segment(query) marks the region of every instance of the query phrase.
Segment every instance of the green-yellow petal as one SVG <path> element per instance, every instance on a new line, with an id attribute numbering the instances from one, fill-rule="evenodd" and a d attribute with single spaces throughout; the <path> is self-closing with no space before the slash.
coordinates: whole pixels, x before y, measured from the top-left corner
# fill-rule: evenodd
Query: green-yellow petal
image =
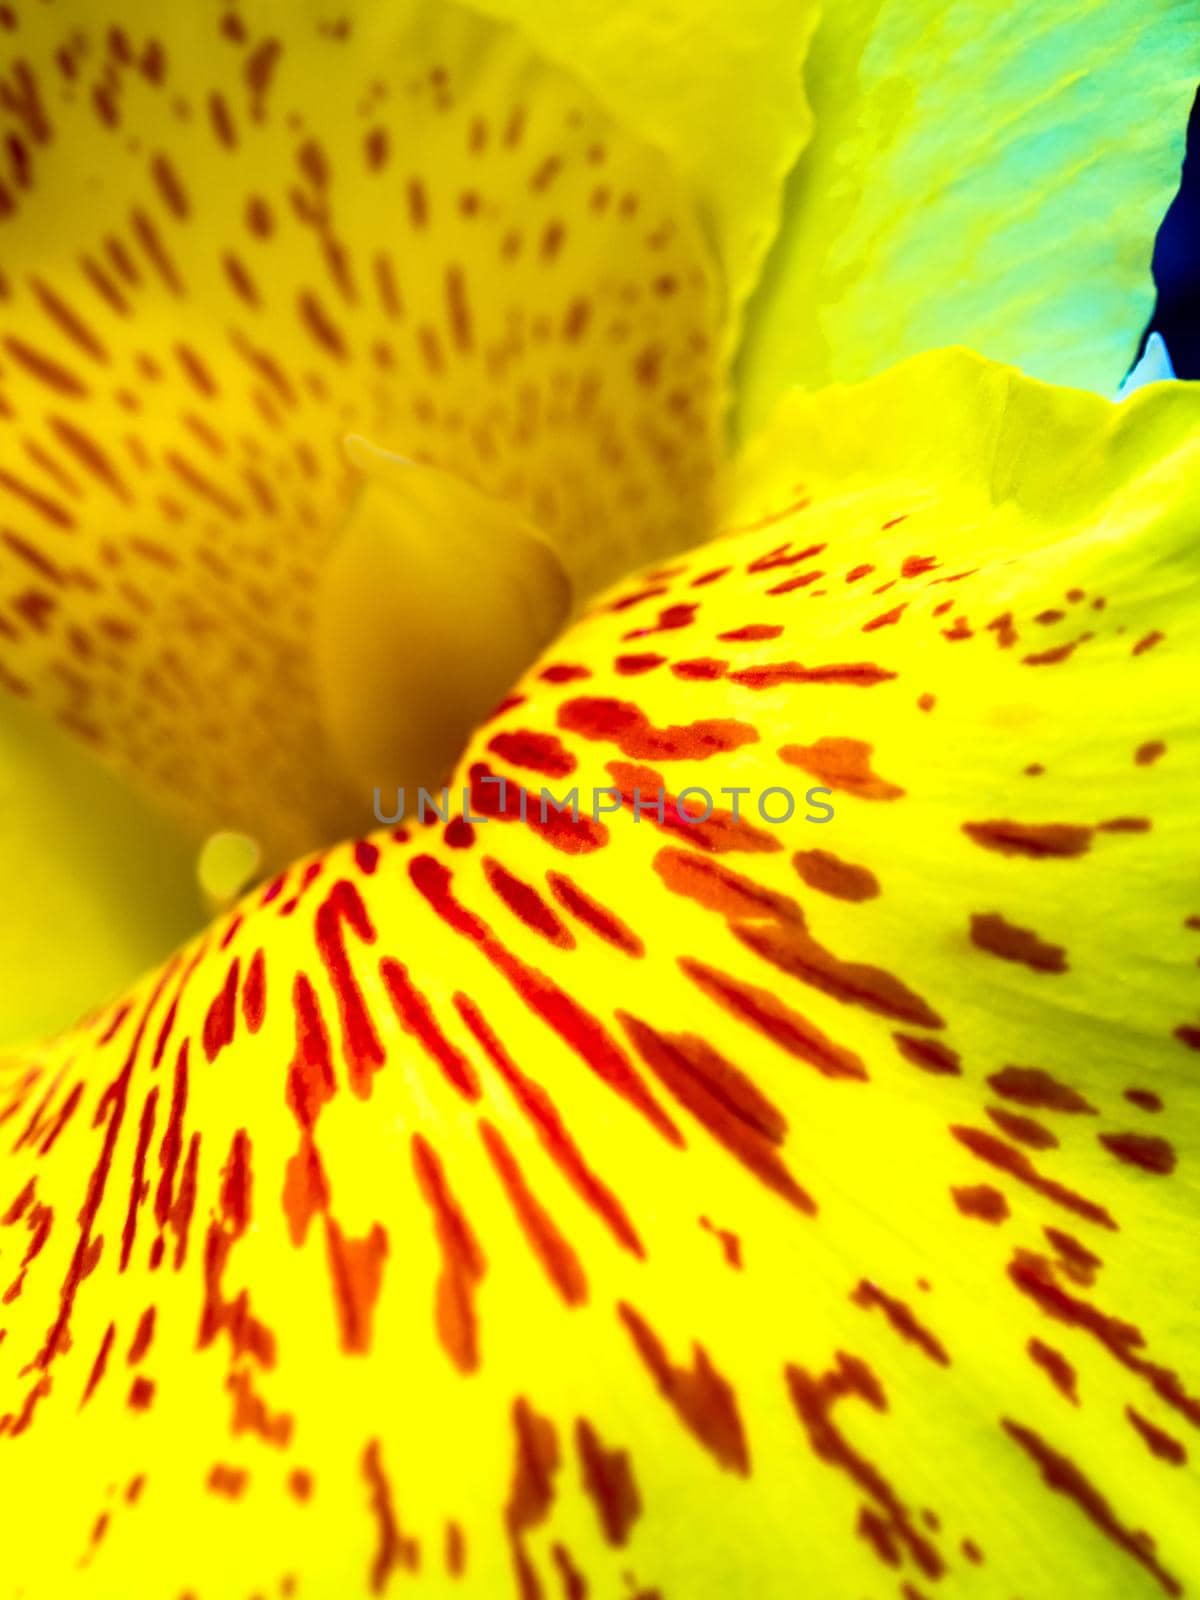
<path id="1" fill-rule="evenodd" d="M 458 774 L 474 816 L 349 843 L 287 870 L 93 1024 L 8 1066 L 0 1176 L 0 1433 L 5 1599 L 375 1594 L 781 1600 L 875 1596 L 1119 1600 L 1190 1593 L 1200 1581 L 1198 1321 L 1191 1284 L 1197 1214 L 1200 901 L 1188 870 L 1200 755 L 1194 692 L 1200 656 L 1196 536 L 1200 398 L 1186 390 L 1148 390 L 1121 408 L 949 353 L 788 408 L 746 463 L 733 532 L 613 589 L 553 647 L 474 741 Z M 713 817 L 687 821 L 657 796 L 713 795 Z M 541 788 L 583 813 L 542 811 Z"/>
<path id="2" fill-rule="evenodd" d="M 0 99 L 0 137 L 14 154 L 0 194 L 0 664 L 35 704 L 200 826 L 246 832 L 284 861 L 345 827 L 340 775 L 320 713 L 311 649 L 313 593 L 357 487 L 342 444 L 354 432 L 508 501 L 554 545 L 582 594 L 711 524 L 717 473 L 721 316 L 715 267 L 690 199 L 663 156 L 620 127 L 566 71 L 544 64 L 514 30 L 441 0 L 349 4 L 121 5 L 110 15 L 86 0 L 48 6 L 32 1 L 0 12 L 8 69 Z"/>
<path id="3" fill-rule="evenodd" d="M 760 427 L 788 385 L 855 381 L 922 350 L 960 342 L 1044 379 L 1112 393 L 1129 365 L 1155 298 L 1149 263 L 1155 232 L 1178 182 L 1188 112 L 1200 72 L 1200 32 L 1189 0 L 1058 0 L 1035 9 L 998 6 L 990 0 L 849 0 L 828 9 L 813 41 L 806 76 L 817 129 L 789 184 L 783 228 L 748 319 L 738 387 L 743 437 Z"/>
<path id="4" fill-rule="evenodd" d="M 70 1024 L 86 1010 L 111 999 L 203 923 L 205 913 L 195 876 L 197 841 L 181 834 L 148 804 L 136 798 L 77 741 L 47 724 L 11 695 L 0 698 L 0 1001 L 0 1047 L 23 1043 Z"/>

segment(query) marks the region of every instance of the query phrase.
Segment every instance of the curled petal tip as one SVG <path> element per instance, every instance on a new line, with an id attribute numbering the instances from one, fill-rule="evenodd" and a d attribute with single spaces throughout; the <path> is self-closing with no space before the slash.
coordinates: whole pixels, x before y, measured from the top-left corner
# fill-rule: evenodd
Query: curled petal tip
<path id="1" fill-rule="evenodd" d="M 1115 397 L 1119 401 L 1123 401 L 1138 390 L 1152 383 L 1176 379 L 1176 373 L 1165 341 L 1159 332 L 1152 332 L 1149 336 L 1142 354 L 1121 384 Z"/>

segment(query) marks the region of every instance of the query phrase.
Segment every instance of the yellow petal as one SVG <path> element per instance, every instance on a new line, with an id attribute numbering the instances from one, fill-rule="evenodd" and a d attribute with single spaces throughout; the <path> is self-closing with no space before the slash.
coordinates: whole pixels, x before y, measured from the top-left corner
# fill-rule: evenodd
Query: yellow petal
<path id="1" fill-rule="evenodd" d="M 718 307 L 706 243 L 666 160 L 620 129 L 565 72 L 541 64 L 512 30 L 433 0 L 342 6 L 250 4 L 233 12 L 170 5 L 110 19 L 82 0 L 22 5 L 4 35 L 13 63 L 0 109 L 16 165 L 0 200 L 0 379 L 5 420 L 0 456 L 0 565 L 3 665 L 39 706 L 204 826 L 254 834 L 272 858 L 310 846 L 339 827 L 343 802 L 319 712 L 310 648 L 313 589 L 356 486 L 341 449 L 352 431 L 508 500 L 556 546 L 584 590 L 693 537 L 710 520 L 716 457 Z"/>
<path id="2" fill-rule="evenodd" d="M 480 0 L 480 10 L 516 21 L 539 48 L 577 73 L 622 122 L 668 152 L 699 200 L 724 266 L 731 313 L 728 335 L 732 340 L 742 305 L 753 288 L 777 227 L 784 180 L 810 136 L 812 120 L 803 90 L 802 65 L 819 12 L 812 0 L 741 0 L 736 7 L 719 0 L 663 0 L 651 6 L 631 0 L 596 5 L 592 0 Z"/>
<path id="3" fill-rule="evenodd" d="M 1155 300 L 1150 264 L 1155 231 L 1178 184 L 1186 123 L 1200 65 L 1194 17 L 1170 0 L 1062 0 L 1020 13 L 988 3 L 933 4 L 926 0 L 854 0 L 830 8 L 814 39 L 806 74 L 817 132 L 791 180 L 782 231 L 748 320 L 738 398 L 744 436 L 760 427 L 787 386 L 857 380 L 932 346 L 962 343 L 1045 379 L 1113 392 L 1128 367 Z"/>
<path id="4" fill-rule="evenodd" d="M 1197 891 L 1187 866 L 1197 772 L 1195 519 L 1200 400 L 1151 389 L 1119 408 L 950 354 L 791 408 L 745 468 L 738 533 L 619 586 L 558 643 L 466 755 L 473 816 L 341 846 L 288 870 L 96 1023 L 6 1068 L 0 1435 L 7 1585 L 26 1595 L 374 1595 L 417 1580 L 433 1594 L 730 1596 L 832 1600 L 862 1594 L 1132 1597 L 1181 1594 L 1199 1582 L 1197 1309 L 1189 1287 L 1196 1218 Z M 705 788 L 720 808 L 706 823 L 654 812 L 656 793 Z M 583 809 L 541 815 L 540 788 Z"/>
<path id="5" fill-rule="evenodd" d="M 78 742 L 44 723 L 15 697 L 3 696 L 0 709 L 0 1047 L 22 1043 L 70 1024 L 86 1009 L 112 998 L 203 924 L 204 914 L 194 876 L 197 846 L 146 803 L 131 796 Z"/>

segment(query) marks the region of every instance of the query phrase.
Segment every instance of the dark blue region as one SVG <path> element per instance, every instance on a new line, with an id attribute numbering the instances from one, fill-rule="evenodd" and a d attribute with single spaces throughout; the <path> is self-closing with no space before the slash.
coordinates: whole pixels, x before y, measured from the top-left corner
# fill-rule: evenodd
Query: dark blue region
<path id="1" fill-rule="evenodd" d="M 1166 213 L 1157 235 L 1152 258 L 1152 269 L 1157 291 L 1156 308 L 1139 345 L 1139 357 L 1149 334 L 1156 331 L 1164 338 L 1177 378 L 1200 379 L 1200 89 L 1191 109 L 1180 187 Z"/>

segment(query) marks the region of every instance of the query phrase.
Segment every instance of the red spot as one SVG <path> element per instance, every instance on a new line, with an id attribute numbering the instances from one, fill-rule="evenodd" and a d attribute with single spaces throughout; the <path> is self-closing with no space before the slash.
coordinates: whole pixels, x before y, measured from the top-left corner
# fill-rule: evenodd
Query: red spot
<path id="1" fill-rule="evenodd" d="M 590 669 L 582 665 L 559 663 L 545 667 L 538 675 L 544 681 L 552 683 L 566 683 L 588 678 L 592 675 Z"/>
<path id="2" fill-rule="evenodd" d="M 296 1049 L 288 1071 L 286 1095 L 288 1105 L 304 1129 L 314 1127 L 321 1108 L 333 1095 L 336 1088 L 330 1042 L 314 988 L 306 974 L 299 972 L 295 977 L 292 996 L 295 1028 Z"/>
<path id="3" fill-rule="evenodd" d="M 730 1230 L 720 1228 L 713 1224 L 708 1217 L 701 1216 L 698 1224 L 707 1232 L 717 1239 L 721 1246 L 724 1258 L 727 1264 L 736 1270 L 742 1270 L 743 1265 L 741 1241 L 738 1235 Z"/>
<path id="4" fill-rule="evenodd" d="M 843 791 L 864 800 L 883 801 L 896 799 L 904 794 L 905 790 L 874 773 L 870 765 L 871 745 L 849 738 L 821 738 L 811 746 L 787 745 L 780 748 L 779 755 L 781 759 L 804 770 L 830 788 Z"/>
<path id="5" fill-rule="evenodd" d="M 821 554 L 827 548 L 824 543 L 812 544 L 792 553 L 789 541 L 775 547 L 765 555 L 757 558 L 746 567 L 747 574 L 754 574 L 783 567 L 795 565 Z M 763 527 L 790 515 L 797 510 L 806 508 L 810 502 L 804 497 L 782 511 L 770 514 L 757 522 L 729 531 L 748 532 Z"/>
<path id="6" fill-rule="evenodd" d="M 962 830 L 975 844 L 1009 857 L 1018 856 L 1032 859 L 1071 858 L 1085 854 L 1090 848 L 1092 833 L 1091 827 L 1059 823 L 1028 824 L 1005 820 L 962 823 Z"/>
<path id="7" fill-rule="evenodd" d="M 997 643 L 1000 648 L 1011 648 L 1019 639 L 1019 635 L 1014 625 L 1012 613 L 1007 611 L 986 624 L 986 630 L 997 634 Z"/>
<path id="8" fill-rule="evenodd" d="M 1046 1178 L 1038 1172 L 1026 1154 L 1001 1140 L 985 1130 L 964 1126 L 950 1126 L 951 1134 L 978 1158 L 1007 1173 L 1031 1189 L 1074 1213 L 1115 1231 L 1118 1225 L 1104 1208 L 1054 1180 Z"/>
<path id="9" fill-rule="evenodd" d="M 365 1237 L 358 1239 L 346 1236 L 335 1219 L 326 1215 L 327 1257 L 338 1320 L 341 1348 L 345 1354 L 368 1354 L 371 1350 L 373 1313 L 381 1289 L 384 1263 L 389 1253 L 387 1234 L 380 1224 L 375 1223 Z"/>
<path id="10" fill-rule="evenodd" d="M 282 1201 L 292 1243 L 298 1247 L 304 1243 L 312 1217 L 327 1210 L 330 1202 L 330 1190 L 319 1156 L 307 1131 L 302 1134 L 297 1151 L 289 1159 L 286 1165 Z"/>
<path id="11" fill-rule="evenodd" d="M 266 999 L 265 954 L 260 946 L 254 953 L 247 971 L 242 993 L 242 1009 L 247 1028 L 252 1035 L 258 1033 L 264 1019 Z"/>
<path id="12" fill-rule="evenodd" d="M 158 1097 L 158 1089 L 153 1087 L 145 1099 L 140 1120 L 129 1191 L 129 1199 L 123 1231 L 119 1270 L 124 1273 L 128 1265 L 135 1240 L 138 1214 L 149 1190 L 145 1175 L 146 1159 L 152 1135 Z"/>
<path id="13" fill-rule="evenodd" d="M 850 1297 L 853 1303 L 865 1309 L 876 1307 L 882 1310 L 890 1326 L 905 1340 L 915 1345 L 933 1362 L 942 1366 L 950 1366 L 950 1358 L 944 1347 L 934 1334 L 922 1325 L 909 1306 L 902 1300 L 889 1294 L 867 1279 L 861 1279 Z"/>
<path id="14" fill-rule="evenodd" d="M 130 1409 L 141 1411 L 148 1410 L 152 1404 L 155 1391 L 155 1385 L 153 1381 L 140 1375 L 134 1379 L 129 1392 L 126 1403 Z"/>
<path id="15" fill-rule="evenodd" d="M 825 572 L 820 569 L 815 569 L 806 573 L 784 580 L 766 590 L 767 596 L 776 596 L 790 593 L 809 586 L 825 576 Z M 825 590 L 816 590 L 813 595 L 825 594 Z"/>
<path id="16" fill-rule="evenodd" d="M 482 1139 L 528 1242 L 548 1278 L 568 1306 L 586 1303 L 588 1293 L 586 1277 L 577 1255 L 554 1222 L 550 1214 L 531 1191 L 518 1163 L 500 1133 L 491 1123 L 484 1120 L 479 1125 Z"/>
<path id="17" fill-rule="evenodd" d="M 81 1409 L 91 1397 L 105 1373 L 115 1334 L 115 1324 L 110 1322 L 103 1337 L 96 1357 L 93 1363 L 80 1403 Z"/>
<path id="18" fill-rule="evenodd" d="M 166 1115 L 166 1127 L 163 1131 L 163 1141 L 158 1148 L 158 1165 L 161 1170 L 154 1202 L 154 1216 L 160 1229 L 164 1229 L 170 1220 L 174 1201 L 174 1175 L 178 1169 L 184 1143 L 184 1113 L 187 1109 L 187 1056 L 190 1040 L 184 1040 L 179 1048 L 179 1055 L 174 1064 L 174 1084 L 171 1090 L 171 1108 Z"/>
<path id="19" fill-rule="evenodd" d="M 1074 1281 L 1089 1287 L 1094 1281 L 1097 1269 L 1103 1264 L 1102 1259 L 1070 1234 L 1050 1226 L 1043 1226 L 1043 1233 L 1058 1256 L 1061 1269 Z"/>
<path id="20" fill-rule="evenodd" d="M 897 1032 L 891 1035 L 903 1058 L 922 1070 L 935 1075 L 961 1075 L 961 1059 L 957 1051 L 935 1038 L 909 1035 Z"/>
<path id="21" fill-rule="evenodd" d="M 235 1028 L 240 958 L 235 957 L 229 968 L 221 991 L 210 1004 L 203 1026 L 202 1041 L 207 1060 L 212 1063 L 221 1051 L 233 1042 Z"/>
<path id="22" fill-rule="evenodd" d="M 1121 1161 L 1157 1175 L 1169 1175 L 1175 1168 L 1177 1159 L 1174 1149 L 1168 1141 L 1160 1137 L 1133 1132 L 1117 1132 L 1098 1135 L 1100 1143 Z"/>
<path id="23" fill-rule="evenodd" d="M 513 1418 L 516 1441 L 512 1486 L 505 1507 L 505 1521 L 510 1537 L 521 1600 L 542 1600 L 543 1591 L 524 1546 L 524 1535 L 546 1519 L 554 1500 L 553 1478 L 561 1463 L 557 1437 L 552 1423 L 537 1413 L 522 1395 L 514 1403 Z"/>
<path id="24" fill-rule="evenodd" d="M 910 556 L 905 558 L 901 566 L 901 576 L 910 579 L 936 569 L 939 564 L 935 556 Z M 897 518 L 883 525 L 886 528 L 894 525 L 905 518 Z"/>
<path id="25" fill-rule="evenodd" d="M 1177 1374 L 1140 1353 L 1145 1345 L 1145 1337 L 1136 1326 L 1105 1313 L 1092 1303 L 1071 1294 L 1051 1280 L 1049 1263 L 1023 1252 L 1008 1268 L 1009 1276 L 1019 1290 L 1033 1300 L 1046 1315 L 1071 1327 L 1079 1328 L 1091 1334 L 1119 1364 L 1146 1380 L 1153 1392 L 1165 1403 L 1178 1411 L 1195 1425 L 1200 1426 L 1200 1399 L 1187 1394 Z"/>
<path id="26" fill-rule="evenodd" d="M 1007 1066 L 988 1077 L 987 1082 L 1000 1096 L 1027 1107 L 1069 1113 L 1082 1113 L 1095 1114 L 1096 1108 L 1089 1103 L 1084 1096 L 1043 1069 L 1014 1066 Z"/>
<path id="27" fill-rule="evenodd" d="M 657 597 L 668 592 L 668 586 L 661 584 L 635 591 L 611 603 L 608 608 L 611 612 L 618 613 L 631 608 L 648 599 Z"/>
<path id="28" fill-rule="evenodd" d="M 881 892 L 878 880 L 869 869 L 842 860 L 832 853 L 822 850 L 798 851 L 792 858 L 792 864 L 808 887 L 842 900 L 858 903 L 877 897 Z"/>
<path id="29" fill-rule="evenodd" d="M 780 636 L 784 630 L 782 625 L 751 625 L 720 633 L 718 637 L 721 641 L 734 642 L 755 642 L 774 639 Z"/>
<path id="30" fill-rule="evenodd" d="M 794 1179 L 776 1151 L 783 1143 L 787 1125 L 783 1116 L 747 1076 L 703 1040 L 691 1034 L 661 1034 L 637 1018 L 620 1011 L 615 1012 L 648 1067 L 670 1093 L 699 1120 L 712 1136 L 771 1191 L 811 1215 L 817 1210 L 810 1196 Z"/>
<path id="31" fill-rule="evenodd" d="M 460 1577 L 466 1569 L 466 1540 L 462 1529 L 457 1522 L 449 1521 L 446 1526 L 445 1541 L 445 1563 L 448 1573 L 453 1577 Z"/>
<path id="32" fill-rule="evenodd" d="M 754 690 L 764 690 L 787 684 L 835 684 L 866 687 L 873 686 L 896 678 L 897 674 L 872 663 L 832 664 L 808 668 L 797 662 L 791 661 L 746 668 L 729 674 L 729 681 Z"/>
<path id="33" fill-rule="evenodd" d="M 1153 1091 L 1139 1088 L 1130 1088 L 1124 1091 L 1124 1098 L 1139 1108 L 1150 1113 L 1156 1113 L 1161 1111 L 1163 1107 L 1163 1102 L 1160 1096 Z"/>
<path id="34" fill-rule="evenodd" d="M 145 1356 L 149 1350 L 153 1340 L 156 1316 L 156 1308 L 152 1305 L 147 1307 L 139 1321 L 126 1358 L 129 1365 L 137 1365 Z"/>
<path id="35" fill-rule="evenodd" d="M 1154 1556 L 1152 1544 L 1144 1534 L 1130 1531 L 1120 1524 L 1108 1502 L 1070 1459 L 1050 1446 L 1034 1431 L 1006 1418 L 1001 1424 L 1010 1437 L 1027 1453 L 1040 1468 L 1042 1479 L 1048 1488 L 1073 1500 L 1089 1519 L 1110 1541 L 1129 1555 L 1156 1579 L 1166 1594 L 1174 1597 L 1182 1594 L 1182 1588 L 1178 1581 L 1161 1567 Z"/>
<path id="36" fill-rule="evenodd" d="M 684 681 L 715 681 L 720 679 L 728 668 L 729 662 L 723 659 L 710 657 L 700 657 L 675 662 L 671 668 L 672 675 Z"/>
<path id="37" fill-rule="evenodd" d="M 531 886 L 510 873 L 498 861 L 486 857 L 483 863 L 486 878 L 490 886 L 503 902 L 524 925 L 558 947 L 564 949 L 574 949 L 575 940 L 569 929 Z"/>
<path id="38" fill-rule="evenodd" d="M 1007 1201 L 1003 1193 L 990 1185 L 980 1185 L 951 1187 L 950 1193 L 958 1210 L 964 1215 L 995 1224 L 1003 1223 L 1010 1214 Z"/>
<path id="39" fill-rule="evenodd" d="M 605 846 L 609 837 L 607 828 L 581 806 L 577 818 L 566 797 L 555 797 L 563 801 L 562 809 L 509 779 L 495 776 L 485 763 L 474 763 L 469 770 L 469 806 L 475 817 L 491 821 L 521 822 L 552 847 L 567 854 L 586 854 Z"/>
<path id="40" fill-rule="evenodd" d="M 441 863 L 428 856 L 419 856 L 410 863 L 410 874 L 417 889 L 449 926 L 475 944 L 507 979 L 527 1007 L 541 1018 L 610 1088 L 644 1116 L 672 1145 L 683 1143 L 677 1129 L 652 1098 L 626 1056 L 595 1017 L 538 970 L 522 962 L 497 940 L 485 922 L 460 904 L 450 890 L 451 875 Z"/>
<path id="41" fill-rule="evenodd" d="M 392 1572 L 417 1572 L 419 1565 L 419 1548 L 416 1541 L 403 1535 L 395 1514 L 390 1486 L 383 1465 L 379 1439 L 371 1439 L 364 1450 L 361 1462 L 362 1475 L 368 1487 L 371 1509 L 376 1521 L 378 1544 L 370 1569 L 369 1578 L 371 1594 L 378 1595 L 387 1593 Z"/>
<path id="42" fill-rule="evenodd" d="M 937 1578 L 946 1568 L 937 1550 L 915 1525 L 912 1514 L 876 1466 L 858 1451 L 832 1420 L 835 1405 L 854 1394 L 882 1413 L 887 1403 L 877 1378 L 864 1361 L 843 1352 L 837 1352 L 834 1369 L 817 1377 L 791 1363 L 784 1369 L 791 1399 L 816 1457 L 829 1466 L 842 1470 L 872 1503 L 880 1525 L 905 1550 L 927 1577 Z"/>
<path id="43" fill-rule="evenodd" d="M 1032 970 L 1053 973 L 1065 972 L 1068 968 L 1065 948 L 1043 940 L 1033 931 L 1010 923 L 1001 913 L 973 914 L 970 921 L 970 940 L 977 948 L 1002 959 L 1027 966 Z"/>
<path id="44" fill-rule="evenodd" d="M 620 655 L 614 659 L 614 668 L 619 675 L 634 676 L 643 674 L 663 664 L 669 659 L 665 656 L 648 652 L 646 653 Z"/>
<path id="45" fill-rule="evenodd" d="M 679 630 L 692 624 L 700 603 L 690 603 L 678 603 L 661 609 L 655 624 L 627 632 L 623 637 L 627 641 L 643 638 L 660 632 Z"/>
<path id="46" fill-rule="evenodd" d="M 1130 833 L 1137 834 L 1149 832 L 1152 826 L 1150 818 L 1131 816 L 1121 816 L 1097 823 L 1097 831 L 1108 833 Z"/>
<path id="47" fill-rule="evenodd" d="M 599 936 L 615 947 L 634 957 L 642 957 L 645 949 L 642 940 L 608 909 L 586 894 L 567 876 L 553 872 L 547 872 L 547 881 L 553 893 L 563 907 Z"/>
<path id="48" fill-rule="evenodd" d="M 1042 1124 L 1033 1119 L 1011 1111 L 1006 1108 L 989 1106 L 985 1108 L 986 1114 L 1001 1131 L 1019 1143 L 1038 1149 L 1056 1148 L 1059 1142 L 1056 1136 Z"/>
<path id="49" fill-rule="evenodd" d="M 702 1345 L 693 1342 L 691 1367 L 673 1364 L 652 1327 L 627 1303 L 621 1300 L 617 1307 L 618 1315 L 632 1339 L 637 1352 L 654 1379 L 660 1394 L 665 1398 L 683 1424 L 723 1468 L 748 1477 L 750 1472 L 749 1451 L 734 1391 L 712 1363 Z"/>
<path id="50" fill-rule="evenodd" d="M 1036 1366 L 1042 1369 L 1058 1391 L 1075 1406 L 1079 1404 L 1077 1392 L 1077 1375 L 1074 1367 L 1059 1351 L 1032 1336 L 1025 1345 L 1027 1353 Z"/>
<path id="51" fill-rule="evenodd" d="M 907 607 L 908 602 L 902 602 L 889 610 L 875 617 L 863 625 L 861 631 L 866 632 L 872 632 L 884 627 L 897 624 Z"/>
<path id="52" fill-rule="evenodd" d="M 212 1467 L 207 1480 L 207 1487 L 209 1491 L 231 1499 L 238 1499 L 244 1491 L 249 1480 L 249 1475 L 246 1470 L 233 1467 L 223 1463 L 217 1463 Z"/>
<path id="53" fill-rule="evenodd" d="M 575 1438 L 584 1488 L 596 1511 L 604 1537 L 610 1545 L 620 1547 L 626 1545 L 631 1529 L 643 1509 L 627 1451 L 606 1448 L 597 1431 L 587 1419 L 580 1417 L 576 1423 Z"/>
<path id="54" fill-rule="evenodd" d="M 640 1258 L 644 1257 L 644 1249 L 633 1226 L 615 1195 L 591 1170 L 546 1091 L 519 1069 L 479 1011 L 467 997 L 456 994 L 455 1003 L 464 1021 L 471 1030 L 512 1092 L 521 1110 L 532 1123 L 543 1147 L 575 1191 L 605 1224 L 619 1244 Z"/>
<path id="55" fill-rule="evenodd" d="M 480 1363 L 478 1325 L 473 1292 L 486 1272 L 486 1261 L 474 1233 L 448 1185 L 440 1158 L 419 1132 L 412 1139 L 413 1164 L 421 1191 L 433 1215 L 443 1263 L 436 1294 L 435 1324 L 440 1344 L 459 1371 L 466 1373 L 476 1371 Z"/>
<path id="56" fill-rule="evenodd" d="M 660 831 L 684 840 L 699 850 L 719 854 L 734 852 L 775 853 L 783 848 L 775 830 L 755 828 L 741 817 L 737 805 L 731 810 L 713 806 L 711 816 L 705 821 L 696 820 L 700 813 L 680 807 L 678 799 L 666 789 L 661 776 L 653 768 L 615 761 L 605 764 L 625 807 Z M 658 818 L 658 801 L 661 796 L 663 819 Z"/>
<path id="57" fill-rule="evenodd" d="M 553 734 L 511 728 L 496 735 L 488 743 L 488 748 L 514 766 L 530 769 L 552 777 L 565 777 L 576 769 L 576 759 Z"/>
<path id="58" fill-rule="evenodd" d="M 405 966 L 390 956 L 385 956 L 380 964 L 380 972 L 399 1021 L 406 1032 L 417 1040 L 440 1069 L 449 1083 L 469 1100 L 478 1100 L 481 1091 L 476 1073 L 464 1053 L 449 1041 L 435 1019 L 428 999 L 413 983 Z"/>
<path id="59" fill-rule="evenodd" d="M 357 839 L 354 844 L 354 855 L 357 868 L 366 876 L 372 876 L 375 872 L 378 864 L 380 852 L 378 846 L 366 839 Z"/>
<path id="60" fill-rule="evenodd" d="M 941 1028 L 945 1022 L 929 1004 L 892 973 L 883 968 L 843 960 L 819 944 L 802 926 L 736 923 L 731 930 L 742 943 L 782 971 L 842 1003 L 856 1005 L 875 1014 L 924 1027 Z"/>
<path id="61" fill-rule="evenodd" d="M 1152 1455 L 1175 1466 L 1183 1465 L 1188 1459 L 1186 1449 L 1183 1444 L 1144 1417 L 1131 1406 L 1126 1405 L 1125 1415 L 1143 1439 Z"/>
<path id="62" fill-rule="evenodd" d="M 606 698 L 578 698 L 560 704 L 557 715 L 558 726 L 590 740 L 613 743 L 625 756 L 640 760 L 692 759 L 701 760 L 715 754 L 727 753 L 759 740 L 757 731 L 745 723 L 729 719 L 705 721 L 659 728 L 653 725 L 642 710 L 633 703 Z"/>
<path id="63" fill-rule="evenodd" d="M 856 1054 L 832 1040 L 807 1019 L 788 1007 L 769 990 L 746 984 L 723 972 L 686 957 L 681 957 L 678 964 L 685 975 L 710 997 L 792 1055 L 812 1066 L 824 1077 L 865 1081 L 868 1075 L 865 1066 Z"/>
<path id="64" fill-rule="evenodd" d="M 347 1066 L 349 1087 L 362 1100 L 370 1095 L 372 1074 L 384 1063 L 385 1054 L 349 959 L 345 944 L 344 925 L 348 925 L 362 942 L 371 945 L 377 937 L 357 888 L 349 879 L 341 879 L 333 885 L 317 912 L 315 926 L 317 946 L 336 997 L 341 1026 L 343 1055 Z"/>

